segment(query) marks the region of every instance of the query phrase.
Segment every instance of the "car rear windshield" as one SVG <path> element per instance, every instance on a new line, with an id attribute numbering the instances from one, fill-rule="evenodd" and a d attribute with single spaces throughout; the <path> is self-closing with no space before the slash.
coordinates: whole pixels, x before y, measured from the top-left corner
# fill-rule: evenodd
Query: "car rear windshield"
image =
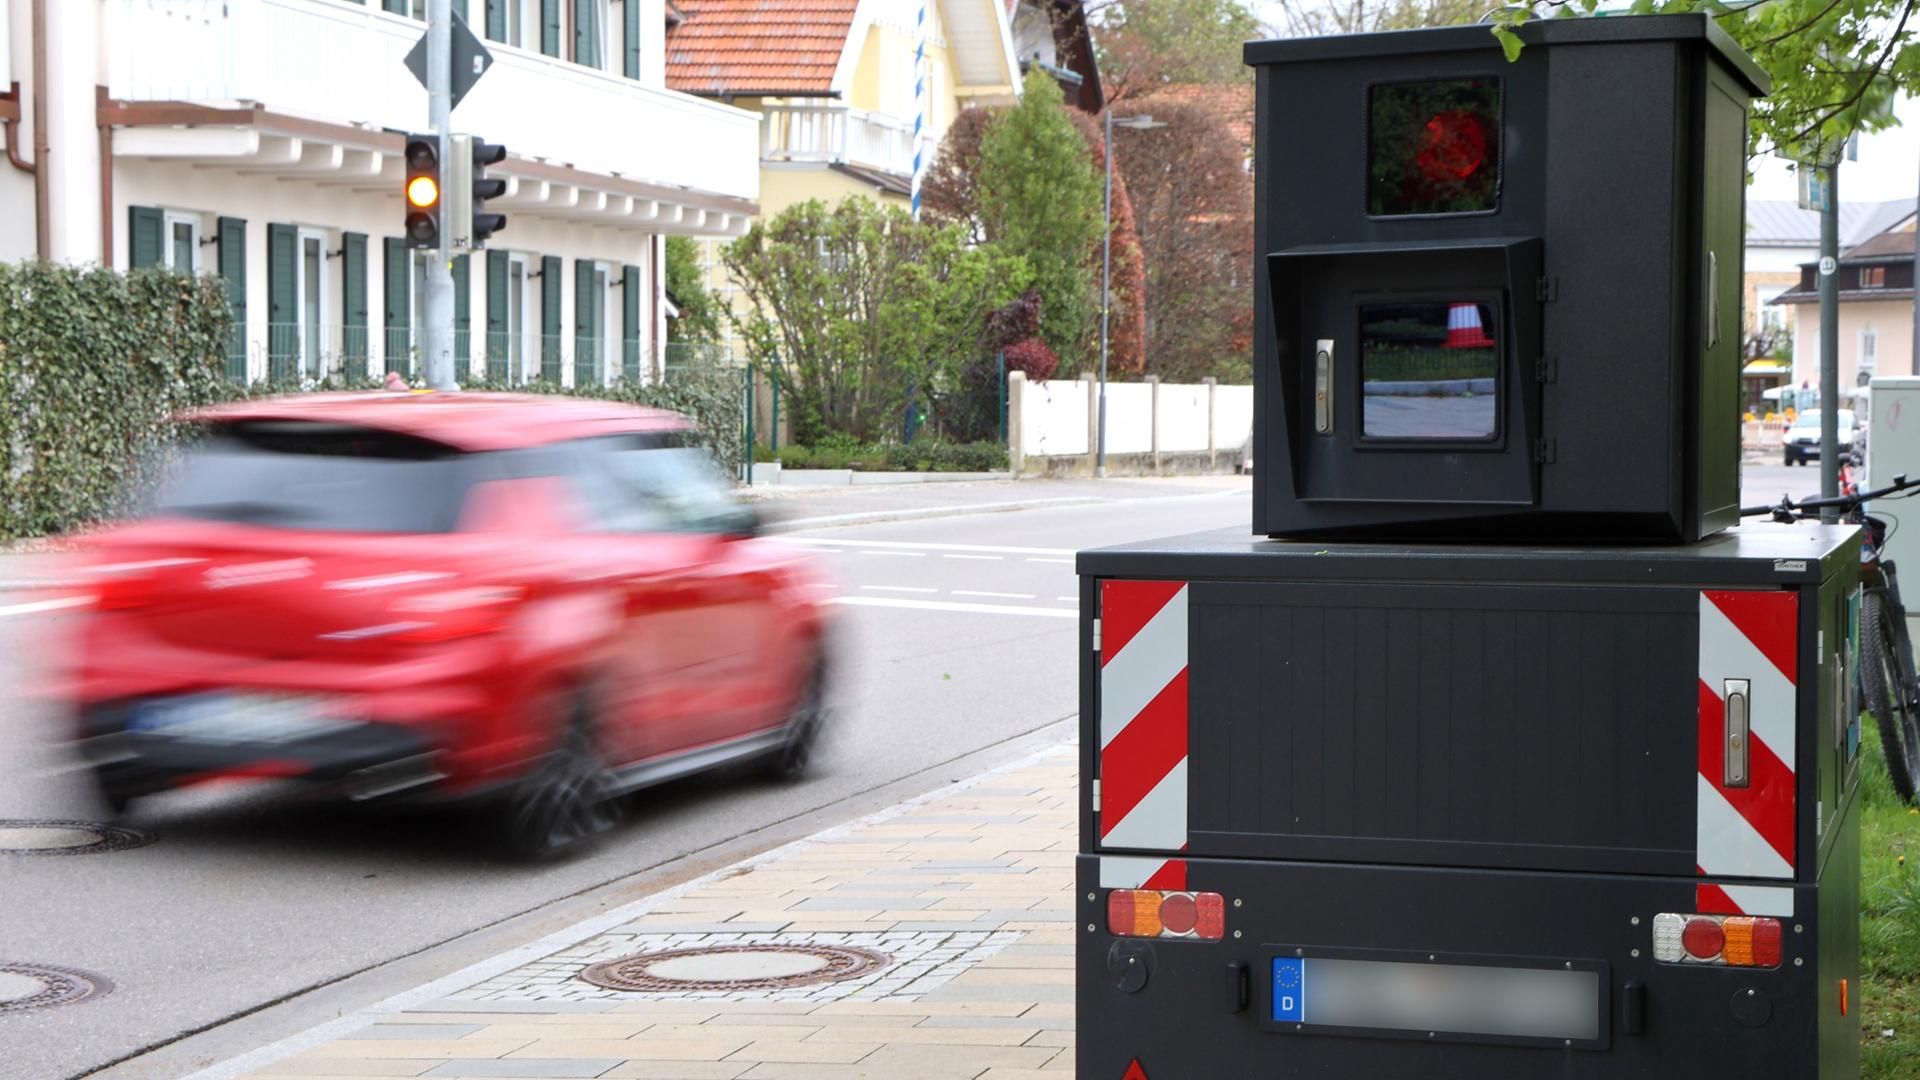
<path id="1" fill-rule="evenodd" d="M 377 429 L 302 421 L 253 421 L 220 426 L 189 450 L 160 491 L 152 509 L 156 515 L 304 530 L 364 533 L 442 533 L 453 531 L 466 495 L 479 470 L 476 458 L 435 442 Z"/>

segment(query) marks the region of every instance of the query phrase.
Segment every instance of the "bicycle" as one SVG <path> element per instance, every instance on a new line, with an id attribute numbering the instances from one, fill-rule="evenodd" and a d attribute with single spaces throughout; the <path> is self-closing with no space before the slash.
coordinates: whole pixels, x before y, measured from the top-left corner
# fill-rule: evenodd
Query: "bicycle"
<path id="1" fill-rule="evenodd" d="M 1775 522 L 1790 523 L 1816 517 L 1821 509 L 1836 508 L 1842 511 L 1841 521 L 1863 526 L 1859 636 L 1858 691 L 1862 709 L 1874 717 L 1894 788 L 1904 802 L 1913 803 L 1920 778 L 1920 676 L 1917 672 L 1895 565 L 1881 556 L 1889 530 L 1885 520 L 1863 511 L 1867 501 L 1910 497 L 1920 490 L 1920 480 L 1910 480 L 1901 473 L 1886 487 L 1862 492 L 1849 475 L 1844 475 L 1839 497 L 1797 500 L 1783 496 L 1778 504 L 1741 509 L 1742 516 L 1770 515 Z"/>

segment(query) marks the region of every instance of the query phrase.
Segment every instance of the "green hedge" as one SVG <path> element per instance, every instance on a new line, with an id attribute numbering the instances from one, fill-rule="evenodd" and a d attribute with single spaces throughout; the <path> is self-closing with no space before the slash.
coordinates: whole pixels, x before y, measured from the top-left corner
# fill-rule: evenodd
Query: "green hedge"
<path id="1" fill-rule="evenodd" d="M 0 477 L 0 540 L 59 532 L 112 515 L 140 490 L 142 470 L 177 434 L 169 419 L 181 410 L 231 397 L 235 389 L 220 374 L 231 322 L 221 282 L 152 270 L 129 274 L 42 264 L 0 265 Z"/>
<path id="2" fill-rule="evenodd" d="M 918 441 L 908 444 L 826 444 L 814 446 L 782 446 L 777 453 L 780 464 L 786 469 L 851 469 L 856 471 L 977 472 L 1004 470 L 1008 467 L 1007 448 L 998 442 L 948 443 L 930 441 Z M 755 455 L 765 460 L 774 456 L 765 448 L 760 448 Z"/>
<path id="3" fill-rule="evenodd" d="M 464 390 L 563 394 L 666 409 L 687 415 L 699 425 L 702 441 L 729 470 L 738 466 L 743 449 L 744 407 L 744 369 L 725 367 L 676 369 L 660 384 L 631 384 L 624 381 L 605 386 L 565 387 L 554 383 L 539 381 L 508 385 L 480 379 L 462 383 Z"/>

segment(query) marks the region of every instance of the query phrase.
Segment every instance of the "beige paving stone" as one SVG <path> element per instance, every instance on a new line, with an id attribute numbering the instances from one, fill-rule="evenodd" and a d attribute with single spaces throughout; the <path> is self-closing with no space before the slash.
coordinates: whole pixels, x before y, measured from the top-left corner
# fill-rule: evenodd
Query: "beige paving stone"
<path id="1" fill-rule="evenodd" d="M 1076 1014 L 1074 1005 L 1070 1003 L 1045 1003 L 1036 1005 L 1020 1015 L 1037 1019 L 1062 1019 L 1071 1020 L 1075 1019 Z"/>
<path id="2" fill-rule="evenodd" d="M 457 1039 L 453 1040 L 339 1040 L 306 1052 L 314 1058 L 413 1059 L 442 1060 L 456 1058 L 485 1058 L 502 1057 L 535 1041 L 527 1039 L 503 1039 L 485 1040 Z"/>
<path id="3" fill-rule="evenodd" d="M 1000 1028 L 942 1028 L 915 1027 L 891 1030 L 885 1042 L 891 1046 L 930 1044 L 973 1047 L 990 1046 L 1018 1046 L 1024 1043 L 1036 1033 L 1037 1029 L 1028 1027 Z M 871 1039 L 872 1031 L 838 1028 L 823 1028 L 807 1039 L 816 1042 L 858 1041 Z"/>
<path id="4" fill-rule="evenodd" d="M 834 1063 L 853 1064 L 881 1047 L 881 1042 L 789 1042 L 758 1040 L 729 1056 L 728 1060 L 758 1062 L 804 1063 Z"/>
<path id="5" fill-rule="evenodd" d="M 270 1076 L 278 1078 L 323 1076 L 328 1077 L 414 1077 L 434 1067 L 437 1062 L 428 1060 L 318 1058 L 310 1051 L 297 1056 L 267 1065 L 251 1074 L 255 1076 Z"/>
<path id="6" fill-rule="evenodd" d="M 866 1061 L 855 1064 L 791 1063 L 768 1062 L 757 1064 L 741 1076 L 741 1080 L 972 1080 L 983 1072 L 984 1068 L 970 1063 L 933 1060 L 905 1064 L 895 1061 L 876 1062 Z"/>
<path id="7" fill-rule="evenodd" d="M 896 1077 L 904 1080 L 921 1075 L 914 1070 L 930 1062 L 950 1061 L 977 1070 L 966 1075 L 975 1075 L 993 1067 L 1040 1068 L 1062 1051 L 1053 1048 L 1016 1046 L 970 1046 L 964 1053 L 944 1051 L 930 1055 L 925 1047 L 889 1043 L 862 1060 L 861 1065 L 878 1070 L 872 1075 Z"/>
<path id="8" fill-rule="evenodd" d="M 1042 1029 L 1023 1045 L 1036 1046 L 1069 1047 L 1075 1045 L 1076 1032 L 1070 1030 L 1048 1029 Z"/>
<path id="9" fill-rule="evenodd" d="M 377 1025 L 400 1024 L 408 1025 L 427 1023 L 457 1023 L 489 1025 L 535 1023 L 543 1025 L 602 1025 L 611 1022 L 606 1014 L 598 1013 L 537 1013 L 437 1012 L 404 1012 L 385 1016 L 376 1021 Z M 684 1003 L 679 1003 L 679 1007 L 674 1010 L 677 1015 L 693 1018 L 682 1022 L 696 1022 L 708 1012 L 701 1010 L 688 1009 Z"/>
<path id="10" fill-rule="evenodd" d="M 1034 1005 L 1029 1002 L 931 1002 L 924 1000 L 910 1002 L 898 1002 L 846 1000 L 824 1004 L 818 1007 L 819 1014 L 824 1016 L 843 1015 L 888 1015 L 911 1014 L 922 1016 L 945 1016 L 978 1015 L 1009 1017 L 1021 1016 Z"/>
<path id="11" fill-rule="evenodd" d="M 658 1025 L 649 1029 L 641 1036 L 641 1040 L 664 1039 L 671 1040 L 709 1038 L 720 1036 L 748 1041 L 798 1041 L 819 1030 L 819 1025 L 771 1024 L 762 1022 L 758 1024 L 698 1025 Z"/>
<path id="12" fill-rule="evenodd" d="M 508 1060 L 515 1058 L 541 1059 L 580 1058 L 667 1061 L 681 1060 L 720 1061 L 750 1040 L 733 1036 L 727 1029 L 708 1029 L 712 1037 L 685 1039 L 653 1039 L 643 1034 L 630 1040 L 598 1040 L 555 1038 L 537 1040 L 507 1056 Z"/>
<path id="13" fill-rule="evenodd" d="M 628 1061 L 603 1074 L 601 1080 L 735 1080 L 751 1066 L 744 1062 L 674 1062 Z"/>
<path id="14" fill-rule="evenodd" d="M 629 1022 L 607 1022 L 603 1016 L 603 1023 L 558 1025 L 548 1024 L 539 1019 L 528 1022 L 527 1018 L 516 1016 L 513 1022 L 493 1025 L 463 1037 L 461 1041 L 480 1040 L 489 1038 L 528 1041 L 552 1037 L 596 1039 L 627 1039 L 654 1025 L 657 1021 L 636 1019 Z"/>

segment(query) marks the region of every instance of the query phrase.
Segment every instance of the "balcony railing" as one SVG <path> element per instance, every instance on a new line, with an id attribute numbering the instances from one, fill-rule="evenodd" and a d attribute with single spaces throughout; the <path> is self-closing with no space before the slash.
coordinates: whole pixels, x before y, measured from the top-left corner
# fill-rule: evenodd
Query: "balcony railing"
<path id="1" fill-rule="evenodd" d="M 416 130 L 426 122 L 426 94 L 401 60 L 423 33 L 421 22 L 384 12 L 378 4 L 336 0 L 104 0 L 109 96 L 126 101 L 256 102 L 275 112 L 387 130 Z M 504 44 L 488 42 L 496 62 L 460 106 L 459 123 L 520 156 L 568 162 L 587 171 L 747 198 L 757 196 L 756 115 Z"/>
<path id="2" fill-rule="evenodd" d="M 265 342 L 248 342 L 238 327 L 226 363 L 227 377 L 242 382 L 249 377 L 247 355 L 265 359 L 250 374 L 284 384 L 296 382 L 356 386 L 394 370 L 411 380 L 420 374 L 416 331 L 406 328 L 328 325 L 311 332 L 302 323 L 269 322 Z M 575 386 L 623 380 L 634 383 L 650 376 L 641 342 L 621 340 L 614 368 L 602 339 L 566 333 L 553 335 L 527 334 L 517 341 L 507 332 L 455 328 L 454 349 L 457 378 L 483 377 L 494 383 L 521 384 L 533 381 L 560 383 L 569 369 Z M 667 343 L 665 361 L 670 374 L 689 368 L 726 363 L 724 346 L 696 346 L 697 355 L 680 343 Z"/>
<path id="3" fill-rule="evenodd" d="M 826 101 L 794 101 L 782 104 L 763 103 L 761 128 L 762 158 L 767 161 L 856 164 L 904 175 L 912 171 L 912 131 L 911 122 Z"/>

